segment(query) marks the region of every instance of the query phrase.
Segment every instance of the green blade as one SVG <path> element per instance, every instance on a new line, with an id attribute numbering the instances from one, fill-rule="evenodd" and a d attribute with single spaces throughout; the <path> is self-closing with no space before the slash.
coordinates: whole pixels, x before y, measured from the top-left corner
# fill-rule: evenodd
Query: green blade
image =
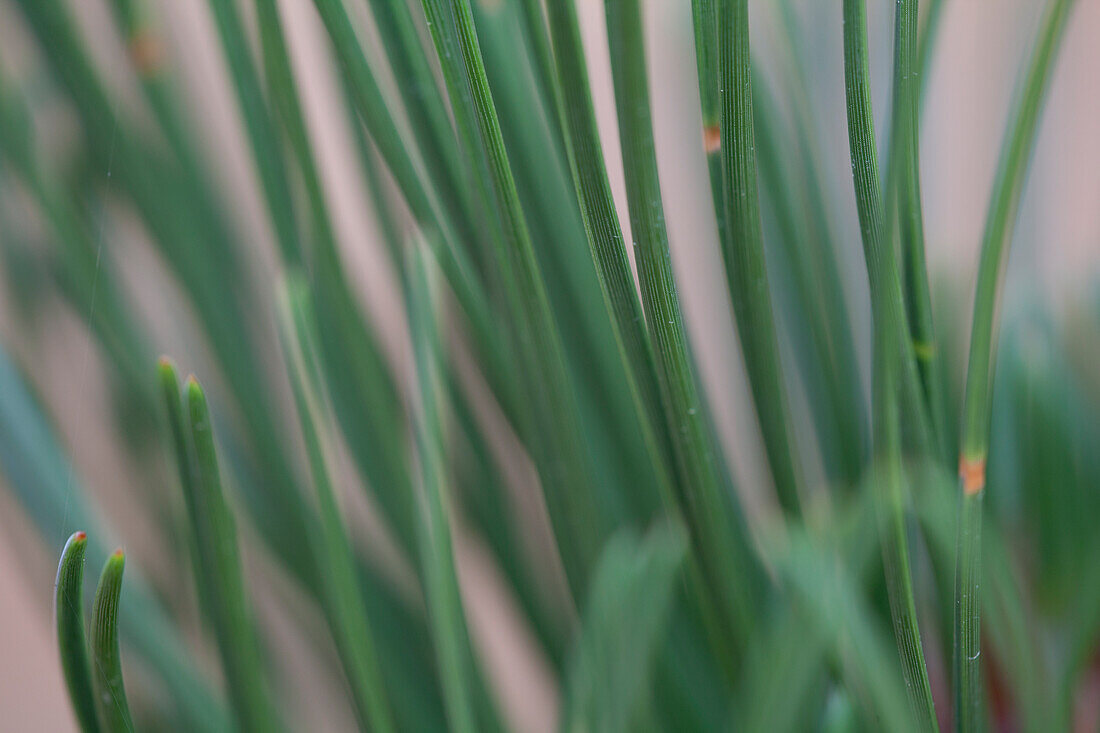
<path id="1" fill-rule="evenodd" d="M 900 367 L 898 341 L 907 337 L 880 319 L 876 319 L 874 369 L 875 447 L 877 466 L 875 479 L 884 569 L 891 614 L 909 700 L 916 723 L 921 730 L 937 731 L 938 727 L 919 630 L 911 567 L 904 467 L 899 384 Z M 912 79 L 916 40 L 916 3 L 912 0 L 901 0 L 897 5 L 895 17 L 895 81 L 891 119 L 891 152 L 887 177 L 887 201 L 897 199 L 897 208 L 892 207 L 885 228 L 892 242 L 900 223 L 903 246 L 924 248 L 919 238 L 921 219 L 916 153 L 914 106 L 916 102 Z M 930 302 L 918 292 L 909 292 L 911 303 L 923 303 L 915 309 L 930 313 Z M 930 334 L 915 328 L 912 338 L 931 338 Z M 925 405 L 931 404 L 935 392 L 925 392 Z M 921 250 L 919 276 L 923 281 L 923 254 Z M 920 362 L 920 349 L 913 347 Z M 906 244 L 906 233 L 912 240 Z M 934 404 L 929 412 L 936 413 Z"/>
<path id="2" fill-rule="evenodd" d="M 920 86 L 917 32 L 917 0 L 908 0 L 898 5 L 896 12 L 894 72 L 894 112 L 892 122 L 890 175 L 897 177 L 888 184 L 896 189 L 896 215 L 899 219 L 901 254 L 899 266 L 902 272 L 907 316 L 911 329 L 912 347 L 937 449 L 945 452 L 946 414 L 943 391 L 942 360 L 934 327 L 930 288 L 926 263 L 919 158 L 919 104 Z"/>
<path id="3" fill-rule="evenodd" d="M 799 73 L 793 82 L 778 90 L 790 104 L 794 130 L 790 137 L 785 136 L 779 106 L 763 74 L 753 71 L 753 106 L 757 159 L 763 202 L 771 207 L 782 264 L 789 272 L 790 285 L 783 292 L 789 302 L 789 323 L 798 366 L 810 399 L 819 444 L 824 455 L 826 474 L 833 481 L 854 489 L 863 474 L 867 460 L 868 426 L 851 320 L 844 294 L 845 283 L 838 262 L 838 244 L 829 214 L 819 160 L 822 154 L 812 134 L 814 122 L 805 81 Z M 800 46 L 790 30 L 792 49 Z M 795 63 L 791 65 L 798 72 L 802 65 Z"/>
<path id="4" fill-rule="evenodd" d="M 377 339 L 364 318 L 343 266 L 297 90 L 291 70 L 287 46 L 274 0 L 256 0 L 265 69 L 279 113 L 279 119 L 295 154 L 311 208 L 312 242 L 308 253 L 317 312 L 317 344 L 328 384 L 332 391 L 335 412 L 357 463 L 405 551 L 412 554 L 415 544 L 408 488 L 410 480 L 402 455 L 402 430 L 394 428 L 406 420 L 398 400 L 398 389 Z"/>
<path id="5" fill-rule="evenodd" d="M 662 408 L 652 345 L 646 330 L 606 171 L 591 98 L 576 12 L 571 0 L 549 4 L 550 28 L 557 68 L 557 87 L 560 91 L 558 113 L 565 136 L 567 154 L 590 248 L 597 272 L 605 306 L 610 313 L 617 350 L 625 367 L 631 395 L 643 427 L 648 455 L 667 502 L 670 491 L 672 451 L 669 429 Z"/>
<path id="6" fill-rule="evenodd" d="M 757 415 L 780 504 L 788 514 L 797 515 L 800 510 L 799 487 L 801 483 L 797 446 L 789 424 L 790 417 L 764 254 L 762 225 L 759 207 L 750 70 L 748 12 L 746 0 L 719 0 L 718 5 L 718 71 L 719 87 L 723 206 L 726 228 L 721 244 L 737 328 Z"/>
<path id="7" fill-rule="evenodd" d="M 601 491 L 608 495 L 619 513 L 646 521 L 660 502 L 656 483 L 662 477 L 652 470 L 642 423 L 631 392 L 632 380 L 622 357 L 589 244 L 560 131 L 541 110 L 531 50 L 523 45 L 521 10 L 517 5 L 474 3 L 473 8 L 480 47 L 521 202 L 529 225 L 533 249 L 544 277 L 552 311 L 559 326 L 569 371 L 575 384 L 585 442 L 592 446 L 593 467 Z"/>
<path id="8" fill-rule="evenodd" d="M 18 3 L 52 70 L 75 107 L 87 137 L 87 150 L 95 164 L 112 172 L 111 180 L 134 206 L 193 303 L 241 410 L 247 434 L 240 438 L 248 469 L 261 479 L 241 485 L 253 517 L 276 552 L 308 588 L 312 577 L 308 555 L 288 549 L 305 543 L 302 514 L 276 424 L 271 415 L 250 312 L 256 301 L 241 266 L 240 240 L 231 234 L 222 211 L 210 192 L 210 181 L 199 176 L 197 167 L 181 166 L 145 136 L 139 127 L 113 113 L 116 108 L 91 61 L 65 7 L 55 0 L 36 1 L 22 0 Z"/>
<path id="9" fill-rule="evenodd" d="M 687 518 L 697 544 L 708 587 L 715 591 L 735 639 L 744 637 L 760 602 L 763 578 L 747 540 L 749 536 L 735 494 L 727 493 L 715 453 L 717 442 L 710 425 L 687 336 L 672 265 L 658 173 L 647 78 L 641 7 L 637 0 L 609 0 L 605 5 L 630 217 L 648 336 L 652 339 L 660 401 L 657 418 L 664 422 L 661 438 L 671 441 L 680 500 L 679 509 Z M 730 640 L 718 637 L 712 641 L 728 644 Z"/>
<path id="10" fill-rule="evenodd" d="M 93 660 L 93 678 L 96 705 L 101 728 L 107 733 L 132 733 L 134 729 L 125 693 L 122 674 L 118 632 L 120 593 L 125 560 L 123 552 L 120 548 L 108 557 L 101 575 L 93 603 L 91 648 Z"/>
<path id="11" fill-rule="evenodd" d="M 243 573 L 237 547 L 235 521 L 223 494 L 210 417 L 202 388 L 192 376 L 186 384 L 187 430 L 183 426 L 184 412 L 172 405 L 180 400 L 175 372 L 170 363 L 161 361 L 160 369 L 169 415 L 174 424 L 173 435 L 186 435 L 189 442 L 176 448 L 187 448 L 187 454 L 177 455 L 180 465 L 191 464 L 191 470 L 181 470 L 181 482 L 190 521 L 194 554 L 196 583 L 204 611 L 217 641 L 230 698 L 238 724 L 244 731 L 271 731 L 280 729 L 263 673 L 258 639 L 245 595 Z"/>
<path id="12" fill-rule="evenodd" d="M 470 196 L 461 165 L 461 157 L 443 96 L 422 43 L 407 0 L 370 0 L 372 14 L 378 26 L 378 33 L 411 124 L 414 142 L 421 148 L 421 157 L 448 214 L 468 238 L 476 229 L 473 222 Z"/>
<path id="13" fill-rule="evenodd" d="M 93 510 L 80 478 L 72 472 L 70 459 L 61 451 L 57 439 L 25 381 L 0 347 L 0 462 L 8 488 L 45 542 L 61 544 L 68 523 L 88 528 L 87 555 L 95 561 L 106 556 L 106 549 L 94 538 L 110 535 Z M 170 695 L 173 717 L 186 729 L 212 733 L 225 730 L 229 724 L 228 712 L 200 674 L 179 631 L 140 574 L 132 571 L 129 583 L 128 601 L 120 612 L 123 617 L 121 634 Z M 68 522 L 61 523 L 59 517 L 67 518 Z"/>
<path id="14" fill-rule="evenodd" d="M 582 626 L 565 679 L 566 695 L 563 730 L 578 733 L 585 731 L 604 731 L 611 732 L 635 730 L 646 714 L 646 692 L 654 675 L 654 664 L 669 618 L 681 569 L 688 551 L 688 535 L 680 524 L 660 524 L 642 538 L 630 530 L 621 530 L 608 541 L 597 564 L 582 621 Z"/>
<path id="15" fill-rule="evenodd" d="M 70 700 L 82 731 L 86 733 L 97 733 L 100 729 L 97 717 L 95 700 L 85 638 L 83 595 L 83 576 L 87 534 L 79 530 L 68 539 L 62 552 L 55 583 L 55 617 L 62 668 Z"/>
<path id="16" fill-rule="evenodd" d="M 284 155 L 266 102 L 245 31 L 236 3 L 225 0 L 210 0 L 209 4 L 215 21 L 244 122 L 254 161 L 282 257 L 290 265 L 300 265 L 302 257 L 299 244 L 292 197 L 288 184 Z"/>
<path id="17" fill-rule="evenodd" d="M 905 479 L 900 436 L 901 426 L 895 387 L 895 363 L 887 356 L 879 356 L 875 377 L 875 437 L 876 462 L 873 477 L 886 584 L 895 637 L 915 727 L 920 730 L 939 731 L 920 634 L 911 567 Z"/>
<path id="18" fill-rule="evenodd" d="M 439 313 L 436 265 L 427 246 L 411 251 L 409 303 L 410 327 L 416 364 L 418 408 L 413 415 L 420 472 L 417 493 L 419 512 L 418 528 L 421 570 L 430 623 L 436 647 L 448 720 L 452 730 L 469 733 L 499 729 L 496 713 L 481 681 L 471 645 L 456 573 L 449 517 L 452 511 L 451 483 L 445 445 L 445 382 Z"/>
<path id="19" fill-rule="evenodd" d="M 446 3 L 436 0 L 423 0 L 463 143 L 468 144 L 483 174 L 477 177 L 492 215 L 492 237 L 496 287 L 500 288 L 511 317 L 507 326 L 528 403 L 518 418 L 539 473 L 565 571 L 574 598 L 582 596 L 600 538 L 606 534 L 605 511 L 596 503 L 589 456 L 582 442 L 575 393 L 567 370 L 560 333 L 550 308 L 545 282 L 536 261 L 527 224 L 518 195 L 488 83 L 468 0 Z"/>
<path id="20" fill-rule="evenodd" d="M 926 5 L 925 20 L 920 30 L 918 52 L 918 65 L 917 72 L 921 80 L 929 79 L 937 40 L 942 26 L 943 11 L 947 3 L 943 0 L 929 0 Z M 930 85 L 921 83 L 919 94 L 919 106 L 918 115 L 925 107 L 925 102 Z"/>
<path id="21" fill-rule="evenodd" d="M 905 688 L 886 635 L 863 598 L 855 579 L 831 552 L 818 546 L 800 529 L 791 532 L 786 551 L 777 554 L 777 567 L 802 608 L 805 620 L 827 639 L 834 639 L 840 667 L 847 684 L 861 699 L 865 712 L 874 722 L 872 729 L 897 730 L 916 730 L 906 698 Z"/>
<path id="22" fill-rule="evenodd" d="M 953 659 L 955 694 L 956 725 L 963 731 L 975 730 L 981 725 L 984 696 L 981 689 L 980 632 L 981 529 L 995 349 L 994 319 L 1004 267 L 1004 256 L 1012 234 L 1030 154 L 1035 141 L 1042 104 L 1056 56 L 1073 4 L 1073 0 L 1052 0 L 1048 4 L 1018 102 L 1004 140 L 986 220 L 974 304 L 963 413 L 963 428 L 959 470 L 959 495 Z"/>
<path id="23" fill-rule="evenodd" d="M 886 217 L 885 199 L 880 178 L 872 106 L 868 55 L 866 7 L 863 0 L 844 0 L 843 12 L 846 103 L 850 153 L 857 208 L 871 294 L 871 306 L 876 334 L 909 334 L 899 268 Z M 913 453 L 919 458 L 935 455 L 935 444 L 927 409 L 921 390 L 911 338 L 896 338 L 891 346 L 891 358 L 897 359 L 896 388 L 899 395 L 901 415 L 905 417 L 903 441 L 907 453 Z"/>
<path id="24" fill-rule="evenodd" d="M 1003 142 L 985 223 L 975 296 L 964 408 L 964 430 L 962 438 L 962 459 L 971 463 L 984 462 L 988 441 L 994 348 L 994 318 L 1004 269 L 1003 262 L 1013 232 L 1031 152 L 1034 146 L 1040 115 L 1057 53 L 1073 4 L 1073 0 L 1049 0 L 1023 85 Z"/>
<path id="25" fill-rule="evenodd" d="M 301 278 L 290 277 L 280 297 L 280 338 L 289 372 L 318 506 L 318 523 L 312 533 L 325 596 L 325 607 L 344 669 L 350 683 L 357 716 L 362 730 L 391 731 L 394 725 L 384 689 L 370 624 L 363 605 L 355 567 L 356 562 L 341 515 L 331 476 L 331 444 L 324 431 L 331 419 L 323 392 L 322 375 L 317 353 L 315 328 L 309 308 L 309 292 Z"/>

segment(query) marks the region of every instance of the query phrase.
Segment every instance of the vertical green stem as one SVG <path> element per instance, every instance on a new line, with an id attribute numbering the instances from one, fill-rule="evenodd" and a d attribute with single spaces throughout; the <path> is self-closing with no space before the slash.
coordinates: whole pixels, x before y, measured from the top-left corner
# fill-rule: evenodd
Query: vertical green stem
<path id="1" fill-rule="evenodd" d="M 639 0 L 608 0 L 605 5 L 628 202 L 646 324 L 654 346 L 656 371 L 667 432 L 671 437 L 682 509 L 692 529 L 706 577 L 727 617 L 735 621 L 734 638 L 741 637 L 759 602 L 762 579 L 747 541 L 748 532 L 736 503 L 727 495 L 713 451 L 715 442 L 702 401 L 673 272 L 663 208 L 651 116 L 641 8 Z"/>
<path id="2" fill-rule="evenodd" d="M 899 165 L 896 202 L 900 227 L 901 261 L 908 320 L 911 330 L 912 346 L 937 449 L 941 453 L 945 452 L 946 418 L 941 360 L 933 323 L 931 296 L 926 262 L 921 192 L 919 149 L 919 101 L 921 82 L 917 39 L 918 13 L 916 1 L 898 4 L 895 43 L 894 87 L 904 112 L 896 126 L 891 144 L 898 153 L 890 166 Z"/>
<path id="3" fill-rule="evenodd" d="M 791 426 L 764 254 L 762 227 L 758 196 L 750 66 L 748 9 L 746 0 L 720 0 L 718 7 L 718 67 L 720 83 L 720 140 L 725 217 L 727 228 L 722 247 L 729 287 L 750 385 L 780 503 L 789 514 L 799 514 L 799 470 L 796 460 L 797 453 Z"/>
<path id="4" fill-rule="evenodd" d="M 892 618 L 911 708 L 924 730 L 935 730 L 937 725 L 920 638 L 909 558 L 902 458 L 907 454 L 901 415 L 908 415 L 913 435 L 910 441 L 918 458 L 934 454 L 934 442 L 921 393 L 905 311 L 899 271 L 893 244 L 899 228 L 898 217 L 913 211 L 919 221 L 919 198 L 906 199 L 907 208 L 893 205 L 903 187 L 915 195 L 916 153 L 911 105 L 914 99 L 912 69 L 915 52 L 917 10 L 915 0 L 898 0 L 895 21 L 895 79 L 891 120 L 891 152 L 885 197 L 879 179 L 870 96 L 866 32 L 866 11 L 862 0 L 844 0 L 845 69 L 850 144 L 857 203 L 869 275 L 873 315 L 875 392 L 874 396 L 877 504 L 881 520 L 882 553 Z"/>
<path id="5" fill-rule="evenodd" d="M 608 180 L 589 87 L 587 71 L 574 3 L 570 0 L 562 0 L 549 6 L 550 33 L 554 44 L 560 117 L 568 156 L 586 233 L 606 305 L 610 313 L 618 347 L 626 370 L 630 388 L 647 440 L 647 447 L 666 495 L 671 493 L 672 458 L 671 433 L 662 410 L 660 389 L 655 367 L 653 346 L 646 328 Z"/>
<path id="6" fill-rule="evenodd" d="M 791 141 L 784 137 L 780 109 L 769 90 L 766 79 L 754 71 L 753 96 L 758 167 L 763 194 L 773 207 L 778 235 L 793 282 L 789 290 L 795 324 L 794 343 L 811 404 L 828 479 L 854 489 L 863 474 L 867 457 L 867 417 L 848 307 L 844 297 L 844 283 L 837 259 L 836 241 L 829 220 L 813 133 L 814 123 L 802 74 L 781 91 L 792 101 L 795 130 L 794 160 L 790 159 Z"/>
<path id="7" fill-rule="evenodd" d="M 701 104 L 702 122 L 701 139 L 706 157 L 712 197 L 720 242 L 726 241 L 727 219 L 723 197 L 721 136 L 720 125 L 717 17 L 717 0 L 692 0 L 693 20 L 698 81 Z"/>
<path id="8" fill-rule="evenodd" d="M 318 344 L 328 380 L 335 397 L 335 411 L 358 466 L 371 485 L 388 522 L 406 551 L 414 549 L 412 520 L 407 493 L 409 475 L 401 457 L 402 432 L 392 427 L 405 420 L 396 385 L 377 340 L 366 322 L 344 272 L 319 173 L 308 135 L 275 0 L 255 0 L 266 76 L 281 122 L 296 158 L 311 211 L 312 245 L 308 250 L 319 325 Z"/>
<path id="9" fill-rule="evenodd" d="M 387 59 L 393 72 L 413 130 L 415 143 L 421 150 L 421 158 L 447 213 L 465 238 L 475 235 L 469 191 L 462 169 L 460 152 L 442 94 L 417 31 L 408 0 L 371 0 L 370 4 Z"/>
<path id="10" fill-rule="evenodd" d="M 1055 58 L 1074 0 L 1049 0 L 1019 98 L 1004 138 L 984 230 L 974 305 L 964 404 L 962 444 L 959 462 L 960 488 L 956 560 L 954 654 L 956 727 L 965 732 L 979 729 L 983 703 L 980 675 L 980 606 L 982 497 L 984 493 L 995 347 L 994 321 L 1007 248 L 1019 208 L 1028 160 L 1034 145 L 1042 105 Z"/>
<path id="11" fill-rule="evenodd" d="M 879 175 L 870 87 L 865 0 L 843 0 L 845 78 L 849 140 L 857 207 L 870 287 L 871 303 L 875 330 L 909 335 L 897 258 L 888 232 L 883 190 Z M 897 382 L 901 413 L 906 419 L 903 429 L 903 444 L 919 457 L 933 456 L 935 444 L 926 406 L 922 394 L 910 338 L 895 339 L 898 363 Z"/>
<path id="12" fill-rule="evenodd" d="M 923 83 L 929 76 L 936 43 L 942 23 L 943 11 L 946 6 L 945 0 L 930 0 L 926 5 L 926 18 L 919 32 L 917 71 L 921 80 L 918 103 L 918 117 L 924 107 L 927 85 Z"/>

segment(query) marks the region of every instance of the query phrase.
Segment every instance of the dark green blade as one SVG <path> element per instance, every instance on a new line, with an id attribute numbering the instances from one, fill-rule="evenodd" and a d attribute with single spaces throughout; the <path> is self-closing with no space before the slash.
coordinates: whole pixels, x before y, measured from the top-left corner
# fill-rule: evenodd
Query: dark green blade
<path id="1" fill-rule="evenodd" d="M 486 203 L 492 213 L 492 240 L 496 283 L 504 297 L 509 316 L 508 329 L 527 404 L 521 415 L 520 433 L 529 439 L 527 445 L 537 466 L 565 570 L 574 599 L 583 594 L 601 537 L 608 531 L 605 511 L 596 500 L 599 487 L 592 482 L 590 458 L 581 440 L 582 433 L 572 381 L 566 367 L 561 338 L 550 307 L 544 279 L 536 261 L 527 224 L 520 202 L 488 83 L 468 0 L 446 3 L 436 0 L 423 0 L 463 144 L 469 145 L 482 175 L 477 176 Z"/>
<path id="2" fill-rule="evenodd" d="M 395 727 L 383 684 L 371 626 L 362 603 L 362 594 L 356 574 L 356 560 L 341 515 L 332 479 L 332 447 L 325 428 L 332 422 L 323 390 L 322 374 L 317 352 L 315 327 L 309 307 L 309 291 L 299 276 L 287 280 L 280 301 L 280 338 L 289 372 L 318 507 L 318 520 L 312 534 L 325 596 L 325 607 L 344 669 L 349 681 L 358 719 L 363 730 L 392 731 Z"/>
<path id="3" fill-rule="evenodd" d="M 85 636 L 83 598 L 83 576 L 87 536 L 85 532 L 79 531 L 72 535 L 66 543 L 60 559 L 55 586 L 55 617 L 62 668 L 70 700 L 82 731 L 86 733 L 97 733 L 100 729 L 98 722 Z"/>
<path id="4" fill-rule="evenodd" d="M 184 419 L 183 411 L 172 405 L 180 400 L 175 373 L 170 363 L 162 361 L 160 367 L 163 388 L 174 435 L 186 435 L 186 443 L 177 442 L 177 448 L 188 452 L 177 456 L 181 467 L 181 481 L 191 526 L 194 554 L 196 583 L 205 614 L 217 640 L 230 697 L 238 724 L 244 731 L 275 731 L 281 728 L 270 696 L 262 667 L 259 643 L 246 597 L 242 567 L 237 548 L 235 521 L 223 494 L 210 417 L 202 388 L 192 376 L 186 384 L 187 430 L 180 424 Z"/>
<path id="5" fill-rule="evenodd" d="M 717 598 L 717 607 L 725 614 L 722 634 L 711 638 L 715 644 L 733 644 L 726 634 L 742 642 L 760 603 L 764 580 L 747 540 L 748 534 L 735 493 L 727 491 L 716 452 L 717 440 L 713 434 L 688 340 L 673 270 L 660 187 L 648 89 L 641 6 L 636 0 L 610 0 L 605 5 L 630 217 L 647 331 L 652 341 L 660 404 L 656 419 L 663 420 L 662 439 L 671 440 L 679 510 L 688 520 L 708 587 Z"/>
<path id="6" fill-rule="evenodd" d="M 118 629 L 120 596 L 125 557 L 120 548 L 108 557 L 101 575 L 93 603 L 91 648 L 93 661 L 93 679 L 97 711 L 102 730 L 106 733 L 132 733 L 134 728 L 125 693 L 122 674 Z"/>
<path id="7" fill-rule="evenodd" d="M 5 485 L 13 494 L 23 512 L 46 542 L 60 544 L 65 538 L 65 527 L 59 518 L 89 529 L 86 554 L 94 561 L 107 557 L 107 549 L 94 538 L 110 534 L 96 515 L 82 481 L 71 469 L 71 460 L 62 452 L 55 435 L 33 394 L 4 351 L 0 347 L 0 463 L 6 479 Z M 127 602 L 120 611 L 123 618 L 121 633 L 136 654 L 169 693 L 171 716 L 185 729 L 213 733 L 225 730 L 229 724 L 229 715 L 222 701 L 206 683 L 190 656 L 189 649 L 172 619 L 139 573 L 131 572 Z"/>
<path id="8" fill-rule="evenodd" d="M 800 513 L 799 489 L 801 482 L 797 445 L 791 430 L 789 409 L 764 255 L 762 223 L 759 206 L 750 69 L 748 8 L 746 0 L 720 0 L 717 4 L 718 28 L 717 63 L 720 111 L 720 137 L 717 143 L 721 150 L 723 203 L 725 230 L 721 245 L 737 328 L 756 411 L 780 504 L 789 515 Z"/>

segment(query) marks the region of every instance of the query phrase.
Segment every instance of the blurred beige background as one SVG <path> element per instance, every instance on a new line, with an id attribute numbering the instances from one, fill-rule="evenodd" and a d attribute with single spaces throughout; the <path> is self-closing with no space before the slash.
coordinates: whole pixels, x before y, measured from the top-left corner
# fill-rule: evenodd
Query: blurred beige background
<path id="1" fill-rule="evenodd" d="M 948 0 L 923 118 L 922 173 L 929 260 L 934 274 L 948 277 L 969 302 L 986 202 L 1015 79 L 1035 30 L 1042 3 L 1031 0 Z M 737 469 L 750 485 L 760 472 L 752 428 L 736 421 L 748 399 L 736 373 L 739 363 L 726 300 L 701 154 L 689 1 L 645 0 L 658 153 L 676 267 L 688 320 L 699 344 L 702 370 Z M 1085 0 L 1077 4 L 1054 77 L 1024 203 L 1009 272 L 1009 292 L 1032 294 L 1059 308 L 1096 283 L 1100 253 L 1100 105 L 1096 77 L 1100 64 L 1100 1 Z M 56 550 L 20 534 L 11 501 L 0 492 L 0 656 L 9 662 L 0 666 L 0 731 L 62 731 L 74 728 L 57 665 L 50 606 Z M 347 160 L 348 138 L 332 121 L 336 107 L 321 34 L 309 0 L 279 0 L 292 35 L 292 48 L 305 99 L 344 249 L 363 288 L 364 300 L 398 362 L 402 351 L 401 320 L 385 317 L 400 300 L 386 273 L 361 202 L 365 194 Z M 205 2 L 182 3 L 155 2 L 172 30 L 174 59 L 187 58 L 180 70 L 202 125 L 209 130 L 210 158 L 220 162 L 225 189 L 238 192 L 240 216 L 252 230 L 267 230 Z M 811 53 L 822 60 L 813 80 L 827 165 L 835 173 L 848 169 L 842 78 L 840 0 L 800 0 L 800 29 Z M 63 385 L 47 364 L 41 376 L 49 403 L 63 395 L 76 406 L 59 425 L 66 446 L 75 457 L 75 472 L 100 495 L 110 494 L 125 472 L 126 460 L 101 430 L 108 408 L 79 385 Z M 508 707 L 515 725 L 526 730 L 551 730 L 555 692 L 541 682 L 539 665 L 522 658 L 522 632 L 515 631 L 516 645 L 497 645 L 486 652 L 497 668 L 519 669 L 519 675 L 496 675 L 503 696 L 513 701 L 534 689 L 535 699 Z M 578 0 L 615 198 L 623 211 L 624 197 L 600 0 Z M 876 107 L 881 128 L 888 95 L 892 0 L 869 0 Z M 475 636 L 493 615 L 492 578 L 477 561 L 477 548 L 462 549 L 463 582 L 480 590 L 470 602 Z M 63 326 L 49 351 L 59 360 L 87 359 L 88 340 L 78 325 L 59 316 Z M 845 217 L 837 223 L 848 258 L 860 257 L 851 185 L 835 187 Z M 0 49 L 6 59 L 26 43 L 9 2 L 0 2 Z M 104 0 L 69 0 L 91 38 L 105 32 L 107 13 Z M 766 58 L 773 31 L 766 0 L 753 0 L 754 45 Z M 138 277 L 158 264 L 136 251 L 124 268 Z M 96 46 L 96 54 L 106 68 L 118 70 L 124 59 Z M 13 334 L 0 298 L 0 337 Z M 264 620 L 291 639 L 286 617 Z M 303 697 L 293 703 L 321 708 L 334 701 Z M 94 357 L 81 377 L 92 385 L 98 379 Z M 136 544 L 145 530 L 137 525 L 126 530 Z M 335 727 L 346 721 L 336 701 Z M 168 289 L 165 310 L 179 297 Z"/>

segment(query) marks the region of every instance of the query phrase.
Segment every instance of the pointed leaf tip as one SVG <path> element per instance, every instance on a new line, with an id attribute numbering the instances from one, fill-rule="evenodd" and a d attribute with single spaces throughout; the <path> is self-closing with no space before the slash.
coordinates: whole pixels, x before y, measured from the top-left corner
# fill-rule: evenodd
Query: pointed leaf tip
<path id="1" fill-rule="evenodd" d="M 72 534 L 66 543 L 60 558 L 55 588 L 55 622 L 61 665 L 70 701 L 77 719 L 83 731 L 97 733 L 100 729 L 97 720 L 90 666 L 86 650 L 83 595 L 83 576 L 87 535 L 82 530 Z"/>
<path id="2" fill-rule="evenodd" d="M 96 591 L 93 604 L 91 649 L 94 662 L 92 666 L 92 681 L 100 728 L 105 733 L 122 733 L 134 730 L 123 683 L 118 635 L 119 611 L 124 565 L 124 556 L 120 548 L 110 555 L 104 565 Z"/>
<path id="3" fill-rule="evenodd" d="M 204 390 L 196 377 L 192 374 L 187 377 L 184 388 L 186 392 L 187 398 L 193 417 L 200 411 L 206 413 L 206 403 Z"/>

